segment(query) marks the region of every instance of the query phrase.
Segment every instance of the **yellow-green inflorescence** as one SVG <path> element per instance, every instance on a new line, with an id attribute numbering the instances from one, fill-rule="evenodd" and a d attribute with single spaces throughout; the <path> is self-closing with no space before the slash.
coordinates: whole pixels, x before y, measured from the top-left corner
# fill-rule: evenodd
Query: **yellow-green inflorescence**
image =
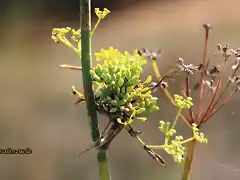
<path id="1" fill-rule="evenodd" d="M 144 121 L 149 114 L 160 109 L 157 105 L 157 98 L 152 96 L 150 88 L 148 86 L 151 81 L 151 76 L 148 77 L 146 81 L 142 82 L 141 83 L 140 76 L 143 70 L 142 68 L 146 63 L 144 56 L 138 54 L 137 50 L 131 54 L 127 52 L 122 53 L 118 50 L 111 47 L 106 50 L 102 49 L 99 53 L 95 53 L 96 59 L 98 61 L 102 61 L 104 64 L 99 64 L 94 68 L 90 72 L 95 90 L 95 98 L 97 107 L 99 111 L 106 114 L 120 123 L 125 125 L 132 123 L 134 118 L 137 117 L 137 119 Z"/>
<path id="2" fill-rule="evenodd" d="M 192 123 L 192 129 L 193 135 L 191 138 L 185 139 L 181 136 L 175 136 L 176 132 L 175 127 L 177 121 L 180 115 L 180 113 L 183 109 L 187 109 L 191 108 L 193 104 L 192 102 L 192 98 L 188 96 L 185 100 L 182 96 L 176 95 L 174 95 L 176 105 L 178 110 L 177 113 L 175 120 L 172 124 L 169 122 L 160 121 L 160 125 L 159 128 L 161 132 L 165 135 L 165 140 L 164 145 L 160 145 L 148 146 L 150 148 L 163 149 L 169 154 L 173 156 L 174 161 L 178 163 L 182 163 L 184 160 L 184 154 L 186 150 L 184 146 L 184 144 L 190 141 L 195 140 L 201 143 L 208 143 L 208 141 L 206 137 L 205 137 L 203 133 L 199 133 L 199 129 L 198 129 L 196 124 Z"/>
<path id="3" fill-rule="evenodd" d="M 76 30 L 69 27 L 65 27 L 67 28 L 55 28 L 52 30 L 52 34 L 51 38 L 57 43 L 61 43 L 60 42 L 66 45 L 72 49 L 77 53 L 80 55 L 80 50 L 81 50 L 80 46 L 80 42 L 79 44 L 81 38 L 80 37 L 80 29 Z M 71 40 L 69 40 L 69 36 L 68 38 L 69 35 Z M 74 43 L 78 45 L 76 45 L 72 44 Z"/>
<path id="4" fill-rule="evenodd" d="M 80 57 L 81 47 L 81 35 L 80 37 L 81 32 L 80 29 L 75 30 L 75 29 L 68 27 L 64 28 L 53 28 L 51 38 L 57 43 L 62 43 L 66 45 L 75 51 Z M 94 26 L 93 30 L 91 31 L 91 35 L 93 35 L 101 20 L 105 18 L 110 12 L 108 9 L 104 8 L 102 12 L 99 8 L 95 8 L 95 14 L 97 15 L 98 19 L 98 20 Z"/>

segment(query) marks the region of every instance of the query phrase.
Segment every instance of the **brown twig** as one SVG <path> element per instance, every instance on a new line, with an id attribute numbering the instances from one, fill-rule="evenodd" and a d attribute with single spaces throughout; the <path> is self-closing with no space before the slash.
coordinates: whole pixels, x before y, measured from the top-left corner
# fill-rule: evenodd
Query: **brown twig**
<path id="1" fill-rule="evenodd" d="M 202 99 L 203 91 L 203 83 L 205 75 L 206 69 L 206 61 L 207 55 L 208 43 L 209 35 L 209 31 L 211 28 L 212 27 L 208 24 L 204 24 L 203 26 L 205 30 L 205 35 L 204 50 L 203 54 L 202 69 L 200 77 L 200 84 L 199 99 L 197 105 L 197 115 L 196 119 L 197 121 L 201 113 L 200 111 Z"/>
<path id="2" fill-rule="evenodd" d="M 219 107 L 213 110 L 211 110 L 213 111 L 204 118 L 206 119 L 203 119 L 203 123 L 204 123 L 215 114 L 222 108 L 231 100 L 233 99 L 233 98 L 239 90 L 240 89 L 236 88 L 235 91 L 226 98 Z"/>
<path id="3" fill-rule="evenodd" d="M 77 70 L 82 70 L 82 67 L 80 66 L 73 66 L 65 64 L 63 64 L 58 67 L 68 69 Z"/>

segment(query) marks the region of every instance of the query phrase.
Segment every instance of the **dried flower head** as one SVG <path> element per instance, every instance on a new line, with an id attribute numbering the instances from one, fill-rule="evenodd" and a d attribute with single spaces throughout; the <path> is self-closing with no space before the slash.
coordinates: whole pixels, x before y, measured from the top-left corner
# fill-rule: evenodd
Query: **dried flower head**
<path id="1" fill-rule="evenodd" d="M 188 76 L 189 75 L 193 75 L 196 71 L 199 71 L 200 67 L 200 65 L 196 65 L 190 64 L 189 65 L 185 64 L 183 59 L 182 58 L 178 58 L 177 60 L 177 64 L 176 66 L 178 70 L 178 74 L 180 72 L 186 72 Z"/>
<path id="2" fill-rule="evenodd" d="M 142 51 L 137 50 L 139 51 L 138 52 L 140 55 L 145 54 L 146 57 L 152 60 L 156 60 L 158 56 L 159 58 L 161 55 L 161 50 L 159 49 L 155 51 L 150 51 L 145 48 L 143 48 Z"/>

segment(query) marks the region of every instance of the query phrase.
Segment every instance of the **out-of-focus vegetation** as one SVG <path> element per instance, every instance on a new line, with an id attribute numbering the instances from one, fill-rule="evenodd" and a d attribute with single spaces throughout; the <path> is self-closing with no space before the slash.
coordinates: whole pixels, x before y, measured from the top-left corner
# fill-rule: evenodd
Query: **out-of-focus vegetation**
<path id="1" fill-rule="evenodd" d="M 0 0 L 0 7 L 0 107 L 0 148 L 21 148 L 30 147 L 34 152 L 30 155 L 0 155 L 0 178 L 6 180 L 14 179 L 21 180 L 41 180 L 84 179 L 88 180 L 97 179 L 97 173 L 91 169 L 97 169 L 94 150 L 80 157 L 77 156 L 78 152 L 90 146 L 91 142 L 90 134 L 86 117 L 86 110 L 84 105 L 74 106 L 70 86 L 82 87 L 81 73 L 58 69 L 58 65 L 66 63 L 78 66 L 79 60 L 75 53 L 64 46 L 54 44 L 50 38 L 52 27 L 79 27 L 78 1 L 73 0 L 65 1 L 28 1 Z M 217 43 L 229 44 L 234 48 L 240 47 L 239 5 L 239 0 L 175 1 L 111 1 L 93 1 L 93 7 L 107 7 L 113 12 L 98 28 L 93 38 L 93 51 L 111 46 L 124 50 L 146 47 L 153 50 L 160 47 L 163 51 L 162 58 L 157 62 L 164 75 L 179 56 L 198 63 L 202 58 L 203 36 L 202 24 L 211 23 L 213 28 L 210 38 L 210 54 L 214 54 Z M 208 179 L 225 179 L 238 180 L 240 176 L 240 159 L 238 154 L 240 149 L 239 113 L 238 109 L 239 99 L 237 98 L 201 130 L 208 136 L 209 144 L 197 147 L 196 157 L 194 161 L 191 179 L 197 180 Z M 165 153 L 161 155 L 166 158 L 167 165 L 166 169 L 160 167 L 153 161 L 148 156 L 127 133 L 123 132 L 112 143 L 109 151 L 111 168 L 114 180 L 127 179 L 125 180 L 136 179 L 142 180 L 149 179 L 179 179 L 182 172 L 182 167 L 175 165 Z M 160 111 L 149 118 L 149 121 L 136 127 L 144 132 L 144 139 L 151 144 L 159 144 L 163 139 L 159 137 L 158 122 L 162 119 L 171 119 L 172 106 L 161 92 L 155 93 L 160 99 L 159 103 Z M 187 135 L 184 128 L 183 122 L 179 121 L 180 134 Z M 100 123 L 101 127 L 107 123 L 106 119 L 100 116 Z M 148 65 L 145 70 L 147 76 L 153 70 Z"/>

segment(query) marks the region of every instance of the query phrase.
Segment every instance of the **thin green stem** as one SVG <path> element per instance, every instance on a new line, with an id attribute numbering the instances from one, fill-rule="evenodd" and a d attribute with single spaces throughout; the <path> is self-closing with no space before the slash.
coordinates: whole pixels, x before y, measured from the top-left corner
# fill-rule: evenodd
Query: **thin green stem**
<path id="1" fill-rule="evenodd" d="M 181 142 L 180 144 L 184 144 L 189 142 L 193 140 L 195 140 L 195 138 L 193 137 L 188 139 L 187 139 Z"/>
<path id="2" fill-rule="evenodd" d="M 165 145 L 147 145 L 148 148 L 155 149 L 163 149 Z"/>
<path id="3" fill-rule="evenodd" d="M 80 0 L 80 15 L 81 37 L 81 46 L 79 45 L 81 47 L 82 71 L 83 82 L 84 94 L 86 101 L 87 106 L 89 123 L 91 128 L 91 133 L 93 142 L 96 142 L 100 137 L 99 129 L 98 126 L 97 111 L 95 106 L 93 89 L 92 88 L 92 80 L 90 74 L 90 70 L 92 65 L 91 48 L 91 11 L 90 13 L 91 0 Z M 110 180 L 110 172 L 109 172 L 107 156 L 106 150 L 98 150 L 97 159 L 98 160 L 99 172 L 100 180 Z"/>
<path id="4" fill-rule="evenodd" d="M 99 18 L 94 27 L 92 31 L 91 32 L 91 37 L 93 35 L 96 30 L 96 29 L 99 24 L 101 20 L 100 18 Z"/>
<path id="5" fill-rule="evenodd" d="M 63 37 L 59 35 L 57 35 L 61 42 L 63 43 L 72 49 L 77 53 L 79 54 L 78 49 L 70 42 L 69 41 L 66 37 Z"/>
<path id="6" fill-rule="evenodd" d="M 176 117 L 171 127 L 171 129 L 174 129 L 176 125 L 178 119 L 181 113 L 182 109 L 179 109 L 177 113 Z"/>
<path id="7" fill-rule="evenodd" d="M 195 139 L 188 142 L 188 144 L 187 154 L 186 159 L 184 165 L 184 171 L 182 175 L 182 180 L 188 180 L 189 175 L 191 170 L 192 162 L 194 154 L 195 147 L 196 141 Z"/>

